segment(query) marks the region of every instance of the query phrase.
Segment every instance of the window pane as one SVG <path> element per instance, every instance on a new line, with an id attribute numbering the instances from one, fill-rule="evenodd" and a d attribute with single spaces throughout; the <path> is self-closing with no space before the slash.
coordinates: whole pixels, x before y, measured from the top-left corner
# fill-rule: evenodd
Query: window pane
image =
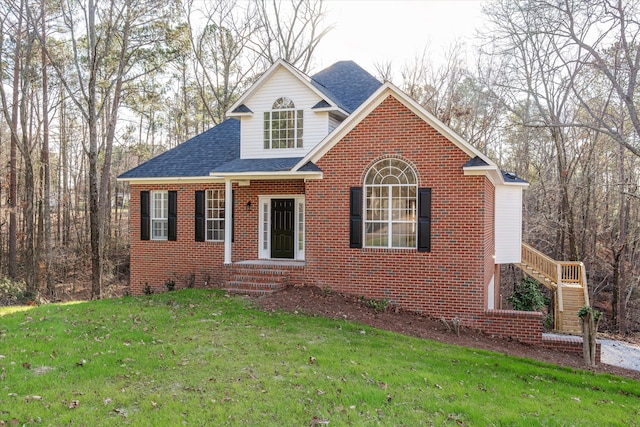
<path id="1" fill-rule="evenodd" d="M 388 227 L 386 223 L 376 222 L 370 222 L 366 224 L 365 235 L 365 240 L 366 246 L 371 247 L 388 247 Z"/>
<path id="2" fill-rule="evenodd" d="M 224 190 L 207 190 L 206 195 L 206 240 L 219 241 L 224 240 L 224 236 L 225 202 L 225 194 Z"/>

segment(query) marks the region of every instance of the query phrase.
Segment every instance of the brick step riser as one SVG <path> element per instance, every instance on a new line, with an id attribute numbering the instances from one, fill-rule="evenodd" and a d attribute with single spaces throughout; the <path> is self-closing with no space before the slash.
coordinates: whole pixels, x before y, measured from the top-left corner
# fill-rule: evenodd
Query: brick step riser
<path id="1" fill-rule="evenodd" d="M 225 288 L 228 289 L 236 289 L 240 290 L 244 289 L 249 290 L 264 290 L 271 291 L 284 289 L 285 285 L 284 283 L 261 283 L 251 282 L 235 281 L 227 282 Z"/>
<path id="2" fill-rule="evenodd" d="M 229 294 L 244 295 L 257 296 L 261 296 L 270 294 L 276 292 L 275 290 L 266 290 L 246 289 L 222 289 Z"/>
<path id="3" fill-rule="evenodd" d="M 237 275 L 237 274 L 246 275 L 262 274 L 267 275 L 287 275 L 290 273 L 286 270 L 278 269 L 273 269 L 262 267 L 258 268 L 258 267 L 254 268 L 248 267 L 237 267 L 232 269 L 232 274 Z"/>
<path id="4" fill-rule="evenodd" d="M 233 275 L 233 282 L 244 282 L 265 283 L 287 283 L 287 276 L 277 276 L 255 275 L 249 275 L 246 274 L 242 275 Z"/>

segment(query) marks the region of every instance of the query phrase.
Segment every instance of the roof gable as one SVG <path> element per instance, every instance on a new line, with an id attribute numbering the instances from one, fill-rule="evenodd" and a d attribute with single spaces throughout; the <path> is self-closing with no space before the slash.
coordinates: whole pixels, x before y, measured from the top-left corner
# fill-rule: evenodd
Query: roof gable
<path id="1" fill-rule="evenodd" d="M 227 115 L 230 116 L 246 114 L 246 110 L 251 111 L 246 104 L 248 100 L 257 92 L 280 70 L 286 70 L 292 76 L 298 80 L 304 85 L 320 99 L 325 99 L 326 95 L 311 83 L 311 79 L 303 73 L 284 60 L 279 59 L 266 71 L 262 74 L 254 84 L 243 94 L 236 101 L 227 111 Z M 332 107 L 337 107 L 336 102 L 330 103 Z"/>
<path id="2" fill-rule="evenodd" d="M 271 77 L 281 69 L 285 69 L 305 85 L 321 99 L 314 108 L 333 108 L 347 115 L 351 113 L 383 84 L 353 61 L 340 61 L 310 77 L 298 70 L 286 61 L 279 59 L 229 108 L 227 114 L 231 116 L 252 113 L 245 103 L 256 92 L 260 90 Z"/>
<path id="3" fill-rule="evenodd" d="M 504 177 L 495 163 L 429 112 L 422 106 L 391 83 L 387 82 L 382 85 L 345 120 L 331 133 L 303 158 L 292 170 L 296 170 L 309 162 L 316 163 L 321 158 L 359 123 L 384 101 L 387 97 L 392 96 L 468 155 L 470 159 L 478 158 L 474 161 L 486 165 L 474 172 L 487 173 L 495 184 L 505 184 Z"/>

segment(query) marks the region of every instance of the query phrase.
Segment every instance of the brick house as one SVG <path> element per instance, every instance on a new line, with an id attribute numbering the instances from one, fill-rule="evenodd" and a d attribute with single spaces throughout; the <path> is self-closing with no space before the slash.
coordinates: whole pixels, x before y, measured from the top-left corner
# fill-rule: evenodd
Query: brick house
<path id="1" fill-rule="evenodd" d="M 130 182 L 131 293 L 141 295 L 147 287 L 155 292 L 164 291 L 166 281 L 175 281 L 176 288 L 213 286 L 240 292 L 266 292 L 287 284 L 308 285 L 375 299 L 388 299 L 392 304 L 448 320 L 459 317 L 464 325 L 530 342 L 541 342 L 542 314 L 498 310 L 500 264 L 521 263 L 522 192 L 529 184 L 500 170 L 496 164 L 390 83 L 381 83 L 352 61 L 339 62 L 309 77 L 282 60 L 277 62 L 230 108 L 226 121 L 121 175 L 118 179 Z"/>

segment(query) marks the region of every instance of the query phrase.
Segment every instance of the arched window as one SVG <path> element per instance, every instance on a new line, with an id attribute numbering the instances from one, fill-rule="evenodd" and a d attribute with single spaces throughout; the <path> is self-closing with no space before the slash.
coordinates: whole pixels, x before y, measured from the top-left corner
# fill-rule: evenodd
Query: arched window
<path id="1" fill-rule="evenodd" d="M 264 149 L 291 148 L 301 148 L 303 135 L 303 110 L 295 110 L 295 105 L 291 99 L 284 97 L 276 99 L 271 110 L 264 113 Z"/>
<path id="2" fill-rule="evenodd" d="M 416 248 L 417 228 L 416 229 L 417 180 L 415 172 L 409 164 L 397 158 L 388 158 L 375 163 L 368 171 L 365 180 L 365 216 L 364 220 L 365 236 L 364 247 L 399 248 Z"/>

